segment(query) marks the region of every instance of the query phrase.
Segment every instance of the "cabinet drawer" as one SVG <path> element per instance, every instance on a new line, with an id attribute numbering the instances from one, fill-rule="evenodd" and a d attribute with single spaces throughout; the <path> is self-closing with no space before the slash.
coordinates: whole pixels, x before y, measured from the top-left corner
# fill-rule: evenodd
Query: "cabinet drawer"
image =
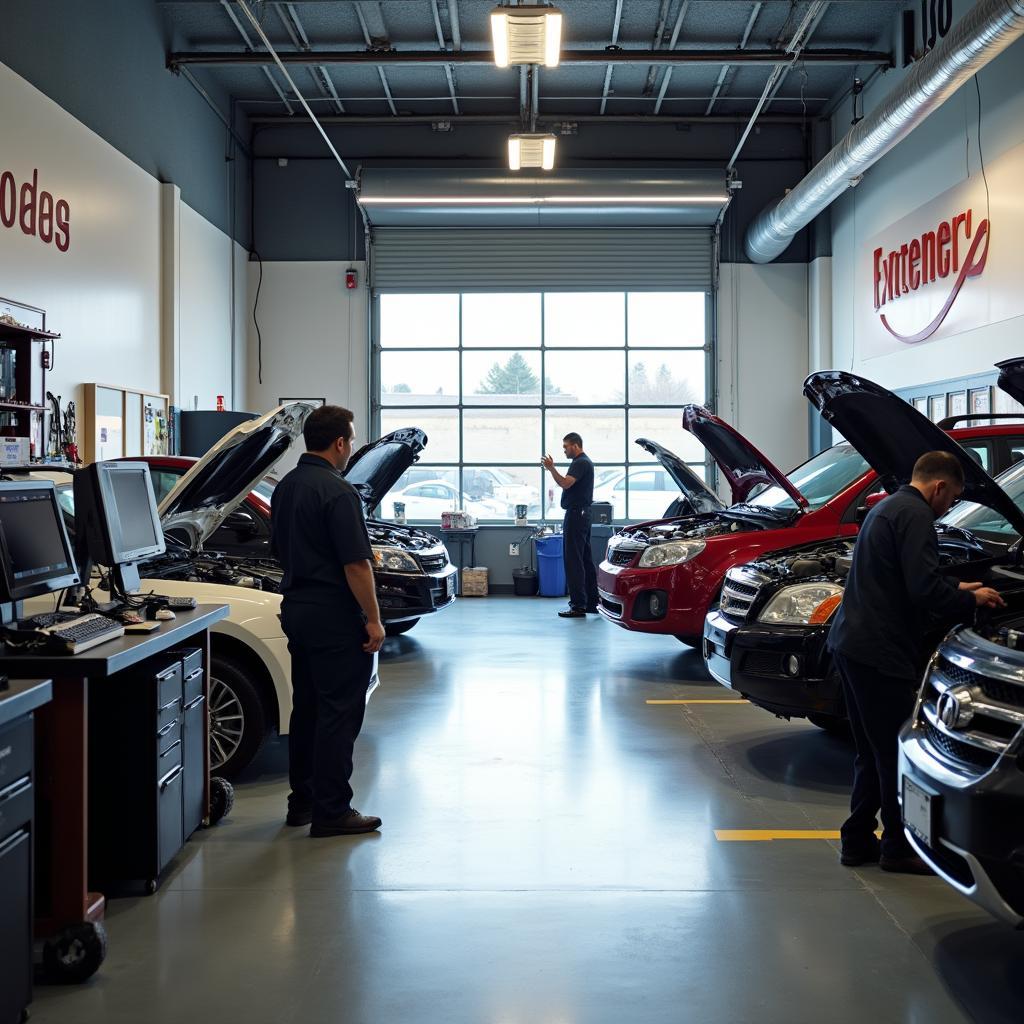
<path id="1" fill-rule="evenodd" d="M 11 833 L 27 825 L 32 820 L 34 799 L 32 783 L 27 778 L 16 782 L 0 793 L 0 841 Z"/>
<path id="2" fill-rule="evenodd" d="M 200 668 L 190 673 L 186 673 L 184 681 L 184 703 L 186 706 L 202 695 L 204 669 Z"/>
<path id="3" fill-rule="evenodd" d="M 173 731 L 173 739 L 170 734 L 161 741 L 160 750 L 157 760 L 157 776 L 159 780 L 177 765 L 182 765 L 182 748 L 180 724 L 176 724 Z"/>
<path id="4" fill-rule="evenodd" d="M 32 773 L 33 765 L 33 720 L 31 715 L 26 715 L 0 728 L 0 792 L 15 781 Z"/>
<path id="5" fill-rule="evenodd" d="M 203 668 L 203 648 L 193 647 L 191 648 L 182 648 L 171 652 L 174 656 L 181 659 L 184 676 L 187 677 L 196 670 Z"/>
<path id="6" fill-rule="evenodd" d="M 182 711 L 182 702 L 180 698 L 175 699 L 157 712 L 157 723 L 156 721 L 158 735 L 162 734 L 164 729 L 175 722 L 179 719 Z"/>
<path id="7" fill-rule="evenodd" d="M 162 872 L 181 848 L 184 843 L 182 802 L 183 771 L 180 764 L 161 779 L 158 788 L 157 833 L 158 855 L 158 873 Z"/>
<path id="8" fill-rule="evenodd" d="M 157 687 L 157 709 L 164 707 L 175 699 L 182 700 L 182 675 L 180 662 L 176 662 L 161 671 L 156 675 Z"/>

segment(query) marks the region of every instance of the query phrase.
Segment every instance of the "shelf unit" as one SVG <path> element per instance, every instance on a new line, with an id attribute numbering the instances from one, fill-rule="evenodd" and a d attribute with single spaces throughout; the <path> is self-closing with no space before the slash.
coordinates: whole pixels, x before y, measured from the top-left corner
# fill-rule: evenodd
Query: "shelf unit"
<path id="1" fill-rule="evenodd" d="M 0 436 L 29 438 L 32 456 L 44 457 L 46 442 L 45 419 L 48 409 L 45 403 L 46 387 L 46 372 L 41 355 L 46 345 L 60 338 L 60 334 L 46 329 L 46 310 L 0 297 L 0 316 L 5 314 L 18 322 L 14 324 L 0 318 Z"/>

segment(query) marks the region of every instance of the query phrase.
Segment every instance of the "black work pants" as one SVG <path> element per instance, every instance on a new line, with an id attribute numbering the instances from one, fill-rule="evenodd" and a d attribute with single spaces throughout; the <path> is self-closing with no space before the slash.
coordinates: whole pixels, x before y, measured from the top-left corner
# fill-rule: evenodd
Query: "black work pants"
<path id="1" fill-rule="evenodd" d="M 596 608 L 598 601 L 596 573 L 591 546 L 591 512 L 589 508 L 574 508 L 566 510 L 563 525 L 563 557 L 570 607 L 581 610 Z"/>
<path id="2" fill-rule="evenodd" d="M 349 782 L 353 768 L 353 748 L 363 722 L 367 690 L 373 671 L 373 655 L 361 650 L 366 636 L 357 624 L 340 624 L 338 615 L 319 608 L 285 602 L 282 606 L 282 621 L 291 656 L 293 701 L 289 737 L 289 809 L 312 809 L 313 822 L 328 822 L 344 817 L 351 809 L 352 790 Z"/>
<path id="3" fill-rule="evenodd" d="M 851 812 L 841 831 L 844 846 L 861 848 L 868 843 L 877 826 L 877 815 L 880 810 L 883 828 L 882 855 L 899 859 L 913 852 L 904 834 L 898 796 L 898 735 L 902 726 L 912 714 L 916 695 L 914 680 L 883 675 L 876 669 L 835 652 L 834 661 L 840 675 L 850 723 L 856 746 Z"/>

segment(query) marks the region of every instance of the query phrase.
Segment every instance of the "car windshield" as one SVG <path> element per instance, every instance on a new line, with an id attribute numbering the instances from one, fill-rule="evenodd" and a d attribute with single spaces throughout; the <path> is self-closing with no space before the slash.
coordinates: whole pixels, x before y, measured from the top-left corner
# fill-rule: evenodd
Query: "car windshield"
<path id="1" fill-rule="evenodd" d="M 821 507 L 869 470 L 868 463 L 851 444 L 843 442 L 823 451 L 786 475 L 789 481 L 807 499 L 809 510 L 815 510 Z M 747 503 L 755 506 L 783 510 L 797 508 L 796 501 L 779 485 L 763 485 L 762 490 L 753 492 Z"/>
<path id="2" fill-rule="evenodd" d="M 984 505 L 973 502 L 965 501 L 960 503 L 938 521 L 940 525 L 951 526 L 981 534 L 988 534 L 1005 542 L 1015 540 L 1018 535 L 1017 529 L 1009 523 L 1002 514 Z M 1020 462 L 998 476 L 996 480 L 1018 508 L 1024 509 L 1024 462 Z"/>
<path id="3" fill-rule="evenodd" d="M 253 488 L 253 492 L 265 501 L 269 505 L 271 502 L 273 491 L 277 484 L 277 481 L 269 477 L 265 477 Z"/>

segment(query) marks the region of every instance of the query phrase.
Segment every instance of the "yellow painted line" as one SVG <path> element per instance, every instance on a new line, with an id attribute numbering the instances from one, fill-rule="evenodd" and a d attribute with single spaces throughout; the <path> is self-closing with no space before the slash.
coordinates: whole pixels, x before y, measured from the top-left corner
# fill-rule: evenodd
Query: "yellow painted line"
<path id="1" fill-rule="evenodd" d="M 768 829 L 715 829 L 714 834 L 716 839 L 721 842 L 755 842 L 779 840 L 839 840 L 841 836 L 839 830 L 802 830 Z"/>
<path id="2" fill-rule="evenodd" d="M 713 705 L 730 704 L 747 704 L 750 702 L 745 699 L 680 699 L 676 700 L 666 699 L 660 700 L 647 700 L 645 704 L 654 705 L 705 705 L 709 704 Z"/>

